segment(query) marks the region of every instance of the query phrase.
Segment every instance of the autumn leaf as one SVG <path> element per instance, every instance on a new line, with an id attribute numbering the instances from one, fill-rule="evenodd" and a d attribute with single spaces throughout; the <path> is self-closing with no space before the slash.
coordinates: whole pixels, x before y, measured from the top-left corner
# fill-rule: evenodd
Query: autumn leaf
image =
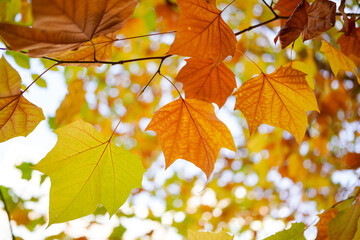
<path id="1" fill-rule="evenodd" d="M 62 52 L 50 54 L 47 56 L 62 61 L 94 61 L 94 46 L 95 50 L 96 60 L 101 61 L 108 61 L 112 59 L 112 46 L 115 41 L 116 34 L 109 34 L 105 36 L 100 36 L 92 40 L 92 42 L 87 42 L 79 48 L 75 50 L 70 50 Z M 61 63 L 61 65 L 66 66 L 80 66 L 84 67 L 97 66 L 103 65 L 98 63 L 78 63 Z"/>
<path id="2" fill-rule="evenodd" d="M 277 233 L 263 240 L 305 240 L 304 234 L 305 228 L 305 227 L 304 223 L 293 223 L 290 228 Z"/>
<path id="3" fill-rule="evenodd" d="M 194 164 L 202 170 L 206 175 L 208 180 L 213 170 L 215 162 L 221 148 L 227 148 L 233 151 L 237 151 L 230 132 L 224 123 L 218 120 L 214 112 L 214 107 L 209 103 L 195 99 L 181 99 L 181 98 L 166 105 L 157 111 L 146 129 L 155 131 L 159 138 L 161 146 L 165 156 L 166 168 L 170 166 L 176 159 L 184 159 Z"/>
<path id="4" fill-rule="evenodd" d="M 279 11 L 279 15 L 281 16 L 290 17 L 295 9 L 301 1 L 302 0 L 279 0 L 272 9 Z M 283 26 L 285 24 L 286 20 L 282 19 L 281 22 L 281 26 Z"/>
<path id="5" fill-rule="evenodd" d="M 23 93 L 21 90 L 21 80 L 19 74 L 7 62 L 3 56 L 0 60 L 0 142 L 3 142 L 17 136 L 26 136 L 35 129 L 36 126 L 45 118 L 41 109 L 36 106 L 23 97 Z"/>
<path id="6" fill-rule="evenodd" d="M 28 50 L 31 57 L 40 57 L 59 52 L 70 50 L 75 50 L 89 41 L 97 37 L 118 31 L 133 12 L 137 4 L 137 0 L 91 0 L 59 0 L 55 1 L 39 0 L 33 0 L 32 3 L 34 22 L 32 28 L 23 26 L 6 23 L 0 23 L 0 36 L 14 51 Z"/>
<path id="7" fill-rule="evenodd" d="M 312 3 L 307 12 L 308 18 L 307 24 L 302 33 L 302 37 L 303 41 L 305 41 L 313 38 L 328 30 L 333 27 L 335 23 L 336 5 L 334 2 L 327 0 L 317 0 L 313 3 Z"/>
<path id="8" fill-rule="evenodd" d="M 177 81 L 183 83 L 185 93 L 187 98 L 193 98 L 207 101 L 214 102 L 221 108 L 224 104 L 231 93 L 236 86 L 236 82 L 234 73 L 223 63 L 216 65 L 213 61 L 209 60 L 202 60 L 191 58 L 186 60 L 187 64 L 182 68 L 175 79 Z"/>
<path id="9" fill-rule="evenodd" d="M 180 17 L 177 32 L 174 41 L 169 50 L 168 54 L 175 54 L 183 56 L 195 57 L 204 60 L 211 59 L 216 62 L 220 62 L 228 56 L 233 56 L 236 48 L 236 38 L 233 32 L 221 17 L 222 11 L 217 9 L 215 0 L 178 0 L 178 4 L 180 9 Z"/>
<path id="10" fill-rule="evenodd" d="M 224 229 L 222 231 L 218 233 L 208 232 L 202 232 L 190 230 L 188 232 L 188 240 L 233 240 L 234 238 L 234 236 L 230 236 Z"/>
<path id="11" fill-rule="evenodd" d="M 340 71 L 341 70 L 352 72 L 357 78 L 359 83 L 360 83 L 360 79 L 357 75 L 356 68 L 356 66 L 352 60 L 338 50 L 332 46 L 326 41 L 322 40 L 322 45 L 320 51 L 322 51 L 325 55 L 326 59 L 327 59 L 333 72 L 336 77 Z"/>
<path id="12" fill-rule="evenodd" d="M 360 228 L 359 230 L 360 222 L 360 201 L 359 197 L 356 197 L 354 202 L 350 207 L 346 208 L 341 211 L 339 211 L 335 217 L 329 221 L 327 233 L 328 233 L 329 240 L 350 239 L 360 239 Z"/>
<path id="13" fill-rule="evenodd" d="M 318 231 L 317 238 L 319 240 L 328 240 L 327 229 L 328 231 L 328 225 L 329 221 L 335 217 L 337 213 L 337 209 L 335 208 L 330 208 L 330 209 L 326 211 L 319 215 L 320 220 L 319 221 L 316 225 Z"/>
<path id="14" fill-rule="evenodd" d="M 67 221 L 91 214 L 101 204 L 105 207 L 112 216 L 126 200 L 133 188 L 141 187 L 142 176 L 145 171 L 139 158 L 112 143 L 97 131 L 92 125 L 81 120 L 78 120 L 54 131 L 58 136 L 58 141 L 54 148 L 34 168 L 49 176 L 51 181 L 49 216 L 49 225 Z"/>
<path id="15" fill-rule="evenodd" d="M 244 115 L 248 123 L 249 129 L 251 134 L 256 130 L 258 126 L 264 123 L 281 128 L 288 131 L 295 136 L 296 141 L 300 143 L 305 133 L 307 125 L 307 116 L 306 111 L 318 110 L 316 99 L 314 94 L 305 79 L 306 74 L 291 67 L 291 66 L 282 66 L 271 74 L 260 73 L 262 74 L 247 81 L 235 92 L 236 100 L 235 108 L 241 111 Z"/>
<path id="16" fill-rule="evenodd" d="M 343 160 L 344 162 L 348 167 L 348 168 L 352 169 L 356 169 L 360 167 L 360 154 L 355 152 L 349 152 L 344 156 Z"/>
<path id="17" fill-rule="evenodd" d="M 83 88 L 83 81 L 81 80 L 77 80 L 70 82 L 68 88 L 68 93 L 65 97 L 59 108 L 57 109 L 55 117 L 55 122 L 56 126 L 59 126 L 70 123 L 75 120 L 76 115 L 79 113 L 82 107 L 86 102 L 85 95 L 86 91 Z"/>
<path id="18" fill-rule="evenodd" d="M 295 9 L 293 13 L 283 26 L 277 35 L 274 40 L 275 44 L 279 38 L 281 45 L 282 50 L 298 38 L 306 25 L 308 20 L 307 17 L 307 9 L 309 4 L 308 4 L 306 0 L 302 0 L 299 4 Z"/>
<path id="19" fill-rule="evenodd" d="M 337 41 L 337 42 L 340 46 L 341 50 L 347 57 L 351 59 L 359 66 L 360 66 L 360 27 L 353 29 L 353 34 L 347 35 L 345 33 L 340 36 Z"/>

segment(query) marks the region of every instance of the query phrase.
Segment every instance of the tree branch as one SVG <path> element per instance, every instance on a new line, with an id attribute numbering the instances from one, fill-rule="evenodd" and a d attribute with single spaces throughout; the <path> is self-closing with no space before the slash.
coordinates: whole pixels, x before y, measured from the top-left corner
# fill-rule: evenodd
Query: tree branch
<path id="1" fill-rule="evenodd" d="M 2 188 L 0 186 L 0 196 L 1 200 L 4 204 L 4 208 L 7 214 L 8 218 L 10 231 L 12 236 L 12 240 L 15 240 L 15 236 L 13 232 L 13 230 L 11 224 L 10 212 L 9 211 L 4 197 L 2 192 Z"/>
<path id="2" fill-rule="evenodd" d="M 267 24 L 279 19 L 288 19 L 288 17 L 278 16 L 278 15 L 273 18 L 268 20 L 255 25 L 251 26 L 240 31 L 234 34 L 237 36 L 245 32 L 249 31 L 253 29 Z"/>
<path id="3" fill-rule="evenodd" d="M 263 2 L 272 13 L 273 13 L 274 17 L 275 17 L 279 16 L 277 14 L 271 6 L 272 5 L 270 5 L 265 1 L 267 0 L 262 0 Z"/>

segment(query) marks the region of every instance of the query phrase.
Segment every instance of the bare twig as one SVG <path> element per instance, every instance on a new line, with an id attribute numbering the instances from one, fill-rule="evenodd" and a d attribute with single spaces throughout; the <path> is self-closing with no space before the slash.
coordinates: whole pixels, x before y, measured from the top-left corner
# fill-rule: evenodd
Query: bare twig
<path id="1" fill-rule="evenodd" d="M 272 7 L 272 6 L 267 3 L 266 0 L 262 0 L 263 2 L 272 13 L 273 13 L 274 17 L 275 17 L 279 16 L 277 14 Z"/>
<path id="2" fill-rule="evenodd" d="M 275 16 L 274 18 L 268 20 L 255 25 L 251 26 L 240 31 L 234 34 L 237 36 L 243 33 L 251 30 L 256 28 L 267 24 L 277 20 L 280 19 L 288 19 L 288 17 L 279 16 Z"/>
<path id="3" fill-rule="evenodd" d="M 4 208 L 7 214 L 8 218 L 10 231 L 12 236 L 12 239 L 15 240 L 15 236 L 13 232 L 12 225 L 11 227 L 11 222 L 10 213 L 8 208 L 4 197 L 2 192 L 2 188 L 0 186 L 0 197 L 2 201 L 4 204 Z"/>

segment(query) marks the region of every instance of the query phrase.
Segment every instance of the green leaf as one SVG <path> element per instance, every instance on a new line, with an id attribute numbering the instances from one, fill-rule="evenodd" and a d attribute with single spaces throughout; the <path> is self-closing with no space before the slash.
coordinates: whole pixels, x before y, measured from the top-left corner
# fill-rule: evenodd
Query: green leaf
<path id="1" fill-rule="evenodd" d="M 112 143 L 96 130 L 92 125 L 81 120 L 78 120 L 62 128 L 55 130 L 55 132 L 58 136 L 58 142 L 51 152 L 34 167 L 36 169 L 48 175 L 51 181 L 49 215 L 49 224 L 64 222 L 84 216 L 93 213 L 101 203 L 112 216 L 127 199 L 133 188 L 141 187 L 142 176 L 145 170 L 139 158 Z"/>
<path id="2" fill-rule="evenodd" d="M 277 233 L 265 239 L 266 240 L 306 240 L 304 236 L 305 227 L 304 223 L 293 223 L 290 228 Z"/>
<path id="3" fill-rule="evenodd" d="M 14 51 L 7 51 L 6 54 L 12 56 L 17 64 L 21 67 L 25 68 L 26 69 L 30 69 L 30 58 L 24 54 L 19 53 Z"/>
<path id="4" fill-rule="evenodd" d="M 34 80 L 36 80 L 35 85 L 36 83 L 39 87 L 46 88 L 47 86 L 47 85 L 46 81 L 42 78 L 37 78 L 40 76 L 37 74 L 32 74 L 33 81 Z"/>
<path id="5" fill-rule="evenodd" d="M 24 162 L 20 165 L 16 166 L 16 168 L 20 170 L 22 172 L 22 176 L 21 178 L 26 180 L 30 180 L 31 179 L 31 175 L 33 170 L 34 169 L 30 168 L 34 166 L 34 164 L 28 162 Z"/>

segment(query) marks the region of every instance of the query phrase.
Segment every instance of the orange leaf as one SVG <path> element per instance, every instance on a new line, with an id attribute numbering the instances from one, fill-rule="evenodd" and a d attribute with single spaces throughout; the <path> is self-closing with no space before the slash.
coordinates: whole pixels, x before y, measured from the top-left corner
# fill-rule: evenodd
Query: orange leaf
<path id="1" fill-rule="evenodd" d="M 19 74 L 7 62 L 3 56 L 0 60 L 0 143 L 17 136 L 27 136 L 39 123 L 41 121 L 45 119 L 41 109 L 36 106 L 23 97 L 23 93 L 21 91 L 21 80 Z"/>
<path id="2" fill-rule="evenodd" d="M 333 27 L 335 23 L 336 5 L 335 3 L 327 0 L 317 0 L 313 3 L 312 3 L 308 10 L 308 21 L 306 27 L 302 33 L 302 37 L 303 41 L 305 41 L 313 38 L 328 30 Z"/>
<path id="3" fill-rule="evenodd" d="M 180 9 L 180 17 L 177 32 L 174 41 L 169 50 L 168 54 L 177 54 L 183 56 L 195 57 L 201 59 L 211 59 L 218 63 L 230 55 L 234 55 L 236 47 L 236 38 L 233 32 L 221 17 L 221 11 L 217 9 L 215 0 L 178 0 L 178 4 Z"/>
<path id="4" fill-rule="evenodd" d="M 279 15 L 282 16 L 288 17 L 292 15 L 293 12 L 300 2 L 302 0 L 280 0 L 274 5 L 276 6 L 272 9 L 279 11 Z M 281 26 L 283 26 L 285 24 L 286 20 L 282 19 L 281 22 Z"/>
<path id="5" fill-rule="evenodd" d="M 262 74 L 247 81 L 235 92 L 236 100 L 235 108 L 241 111 L 247 120 L 251 135 L 256 130 L 258 126 L 264 123 L 284 129 L 294 135 L 298 143 L 301 142 L 306 130 L 307 124 L 307 116 L 306 111 L 318 110 L 316 99 L 314 93 L 308 85 L 305 78 L 306 74 L 289 66 L 282 66 L 271 74 Z"/>
<path id="6" fill-rule="evenodd" d="M 320 220 L 319 221 L 316 225 L 318 231 L 317 238 L 315 239 L 322 240 L 327 240 L 328 238 L 327 229 L 328 231 L 328 225 L 329 221 L 335 217 L 337 213 L 337 209 L 335 208 L 330 208 L 330 209 L 326 211 L 319 215 Z"/>
<path id="7" fill-rule="evenodd" d="M 353 29 L 353 34 L 346 35 L 346 34 L 341 35 L 338 39 L 337 42 L 340 46 L 343 53 L 351 59 L 359 66 L 360 66 L 360 27 Z"/>
<path id="8" fill-rule="evenodd" d="M 281 48 L 283 49 L 286 47 L 298 38 L 300 34 L 303 30 L 306 25 L 308 20 L 307 17 L 307 12 L 308 4 L 306 0 L 302 0 L 296 8 L 293 13 L 283 26 L 274 40 L 275 44 L 277 42 L 278 38 L 280 38 Z"/>
<path id="9" fill-rule="evenodd" d="M 214 107 L 209 103 L 195 99 L 179 99 L 166 105 L 157 111 L 146 129 L 155 131 L 158 136 L 165 156 L 166 168 L 170 166 L 174 161 L 181 158 L 193 163 L 205 173 L 208 179 L 213 171 L 215 163 L 221 148 L 227 148 L 233 151 L 237 151 L 229 129 L 216 116 L 214 112 Z"/>
<path id="10" fill-rule="evenodd" d="M 41 57 L 53 53 L 76 49 L 85 43 L 99 36 L 114 32 L 120 29 L 133 12 L 137 4 L 137 0 L 58 0 L 54 1 L 40 0 L 33 0 L 32 3 L 34 22 L 32 28 L 16 25 L 4 23 L 0 23 L 0 35 L 2 39 L 9 44 L 14 51 L 29 50 L 29 55 L 33 57 Z"/>
<path id="11" fill-rule="evenodd" d="M 343 160 L 347 166 L 351 169 L 356 169 L 360 167 L 360 154 L 358 153 L 352 152 L 348 152 L 343 159 Z"/>
<path id="12" fill-rule="evenodd" d="M 180 71 L 175 80 L 183 83 L 186 96 L 186 98 L 192 98 L 204 100 L 211 102 L 215 102 L 220 108 L 224 105 L 228 97 L 236 87 L 235 74 L 223 63 L 218 64 L 220 65 L 215 65 L 213 61 L 209 60 L 200 60 L 191 58 L 186 60 L 187 64 Z"/>

